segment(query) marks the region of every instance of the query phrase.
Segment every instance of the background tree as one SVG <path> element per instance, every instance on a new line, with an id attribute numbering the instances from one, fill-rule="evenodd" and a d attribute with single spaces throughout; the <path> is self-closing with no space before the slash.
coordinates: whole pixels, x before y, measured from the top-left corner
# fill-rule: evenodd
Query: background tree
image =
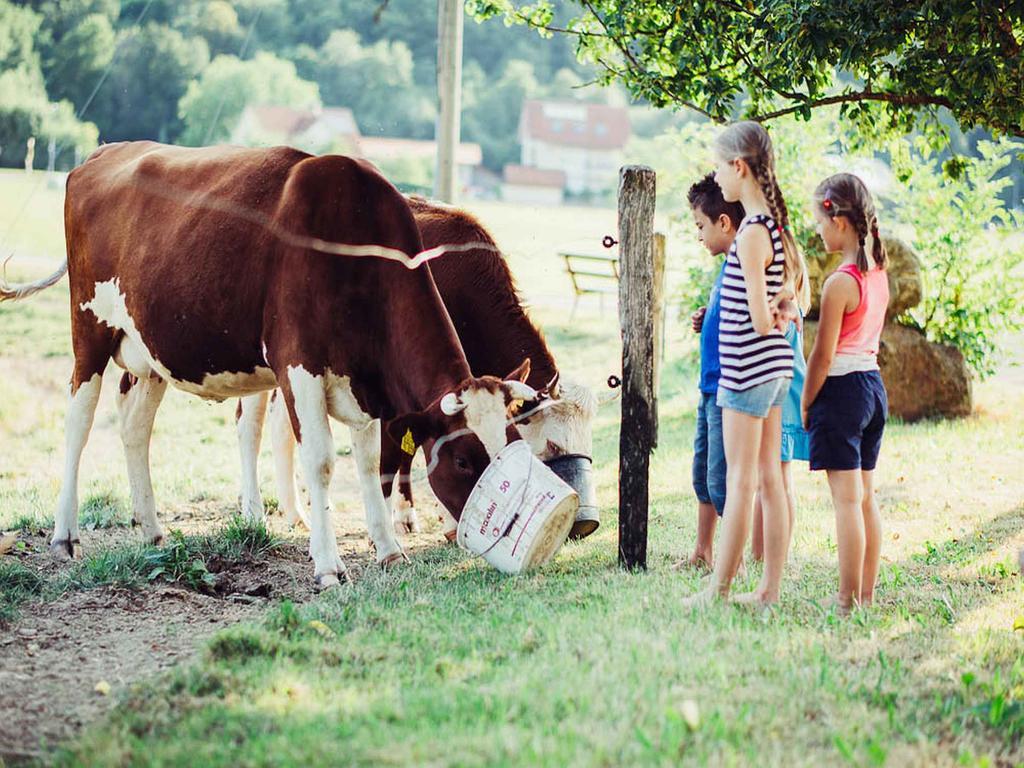
<path id="1" fill-rule="evenodd" d="M 351 107 L 362 133 L 421 138 L 433 137 L 436 114 L 434 99 L 414 83 L 414 61 L 409 47 L 403 42 L 379 41 L 364 47 L 357 33 L 351 30 L 339 30 L 332 33 L 319 50 L 305 46 L 298 56 L 299 70 L 304 76 L 317 82 L 325 104 Z"/>
<path id="2" fill-rule="evenodd" d="M 233 56 L 219 55 L 188 88 L 181 100 L 179 114 L 184 126 L 180 141 L 191 146 L 227 141 L 245 106 L 252 104 L 275 104 L 310 110 L 321 105 L 317 85 L 299 78 L 293 64 L 268 53 L 261 53 L 251 60 L 244 61 Z"/>
<path id="3" fill-rule="evenodd" d="M 500 15 L 548 33 L 564 33 L 575 39 L 577 58 L 599 65 L 603 82 L 622 82 L 632 94 L 657 106 L 687 107 L 720 122 L 741 114 L 761 121 L 792 113 L 807 118 L 815 107 L 837 104 L 868 138 L 882 130 L 908 132 L 916 126 L 942 133 L 937 118 L 939 108 L 947 107 L 961 124 L 985 126 L 999 133 L 1024 135 L 1024 4 L 975 0 L 924 0 L 912 4 L 887 0 L 833 0 L 825 4 L 806 0 L 769 0 L 759 3 L 742 0 L 672 0 L 668 2 L 637 2 L 626 0 L 574 0 L 578 15 L 558 25 L 552 1 L 469 0 L 467 7 L 482 18 Z"/>
<path id="4" fill-rule="evenodd" d="M 173 140 L 179 135 L 181 127 L 178 115 L 178 102 L 185 92 L 190 81 L 206 67 L 209 57 L 207 44 L 200 38 L 186 38 L 179 32 L 161 24 L 149 23 L 142 27 L 130 28 L 119 33 L 117 52 L 107 81 L 99 91 L 87 114 L 100 123 L 102 140 L 111 141 L 148 138 L 163 141 Z"/>

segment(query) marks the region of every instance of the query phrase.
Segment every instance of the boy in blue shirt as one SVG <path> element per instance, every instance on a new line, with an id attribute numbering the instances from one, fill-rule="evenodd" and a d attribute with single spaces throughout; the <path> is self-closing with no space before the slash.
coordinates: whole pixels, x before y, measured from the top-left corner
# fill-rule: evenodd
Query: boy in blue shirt
<path id="1" fill-rule="evenodd" d="M 720 295 L 726 255 L 744 218 L 744 208 L 740 202 L 726 202 L 712 172 L 689 188 L 688 198 L 698 232 L 698 239 L 714 257 L 721 258 L 721 269 L 711 289 L 707 305 L 692 315 L 693 330 L 700 333 L 700 399 L 697 414 L 692 471 L 693 487 L 698 499 L 698 530 L 695 550 L 684 565 L 710 570 L 713 563 L 713 542 L 717 519 L 724 509 L 726 490 L 726 464 L 722 432 L 722 412 L 716 401 L 720 373 L 719 342 Z"/>

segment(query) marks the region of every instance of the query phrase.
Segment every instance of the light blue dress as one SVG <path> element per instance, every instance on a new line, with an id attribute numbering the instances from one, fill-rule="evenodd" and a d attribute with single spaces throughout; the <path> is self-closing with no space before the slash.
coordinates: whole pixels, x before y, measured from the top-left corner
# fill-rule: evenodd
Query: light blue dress
<path id="1" fill-rule="evenodd" d="M 802 333 L 797 331 L 796 324 L 791 322 L 784 336 L 794 351 L 793 377 L 788 395 L 782 409 L 782 432 L 781 461 L 786 462 L 796 460 L 809 461 L 809 435 L 803 428 L 801 418 L 801 400 L 806 371 L 806 362 L 803 351 Z"/>

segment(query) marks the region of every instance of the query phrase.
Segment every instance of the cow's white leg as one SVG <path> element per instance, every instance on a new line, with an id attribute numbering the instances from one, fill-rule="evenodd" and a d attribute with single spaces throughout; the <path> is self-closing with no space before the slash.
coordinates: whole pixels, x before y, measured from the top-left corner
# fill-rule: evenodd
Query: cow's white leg
<path id="1" fill-rule="evenodd" d="M 55 526 L 50 548 L 53 554 L 62 559 L 79 554 L 78 511 L 78 476 L 81 457 L 90 432 L 101 389 L 102 379 L 101 374 L 95 374 L 89 379 L 81 383 L 76 392 L 70 396 L 65 422 L 66 453 L 63 481 L 55 515 Z"/>
<path id="2" fill-rule="evenodd" d="M 310 522 L 298 500 L 295 483 L 294 456 L 296 442 L 283 397 L 277 396 L 271 400 L 269 414 L 272 449 L 275 468 L 275 479 L 280 509 L 284 514 L 288 525 L 293 526 L 300 522 L 309 530 Z"/>
<path id="3" fill-rule="evenodd" d="M 158 520 L 150 472 L 149 451 L 155 415 L 167 388 L 166 381 L 154 373 L 147 376 L 129 379 L 127 391 L 120 391 L 117 400 L 121 423 L 121 435 L 125 453 L 131 496 L 133 519 L 141 526 L 144 539 L 149 543 L 158 544 L 162 542 L 163 532 Z"/>
<path id="4" fill-rule="evenodd" d="M 263 522 L 265 514 L 259 486 L 258 471 L 258 458 L 269 393 L 264 392 L 240 398 L 237 426 L 240 454 L 242 478 L 241 499 L 241 513 L 245 519 L 255 522 Z"/>
<path id="5" fill-rule="evenodd" d="M 376 550 L 377 562 L 385 567 L 405 556 L 395 537 L 390 510 L 382 492 L 380 476 L 381 424 L 379 419 L 375 419 L 363 428 L 351 427 L 353 450 L 366 513 L 368 531 Z"/>
<path id="6" fill-rule="evenodd" d="M 405 533 L 421 533 L 421 527 L 418 518 L 417 511 L 411 502 L 400 492 L 396 491 L 392 496 L 394 508 L 394 527 L 396 532 L 400 534 Z"/>
<path id="7" fill-rule="evenodd" d="M 325 386 L 323 376 L 314 376 L 300 366 L 289 368 L 288 377 L 292 399 L 291 403 L 299 429 L 299 457 L 306 480 L 310 498 L 310 553 L 314 561 L 316 583 L 323 588 L 339 584 L 339 578 L 347 573 L 339 554 L 331 520 L 329 489 L 334 466 L 334 446 L 328 418 Z"/>

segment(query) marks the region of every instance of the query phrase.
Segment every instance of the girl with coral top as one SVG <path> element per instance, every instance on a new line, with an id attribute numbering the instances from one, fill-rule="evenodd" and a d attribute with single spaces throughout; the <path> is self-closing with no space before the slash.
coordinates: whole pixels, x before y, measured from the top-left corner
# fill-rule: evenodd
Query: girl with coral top
<path id="1" fill-rule="evenodd" d="M 802 398 L 802 418 L 810 437 L 810 469 L 827 471 L 836 517 L 839 576 L 838 609 L 845 614 L 856 604 L 871 604 L 879 567 L 882 523 L 874 492 L 874 476 L 888 410 L 887 396 L 878 368 L 877 353 L 889 298 L 885 248 L 879 236 L 878 223 L 871 194 L 858 176 L 842 173 L 823 180 L 813 195 L 818 231 L 828 252 L 840 252 L 843 257 L 839 268 L 825 281 L 821 295 L 818 333 L 808 363 Z"/>

